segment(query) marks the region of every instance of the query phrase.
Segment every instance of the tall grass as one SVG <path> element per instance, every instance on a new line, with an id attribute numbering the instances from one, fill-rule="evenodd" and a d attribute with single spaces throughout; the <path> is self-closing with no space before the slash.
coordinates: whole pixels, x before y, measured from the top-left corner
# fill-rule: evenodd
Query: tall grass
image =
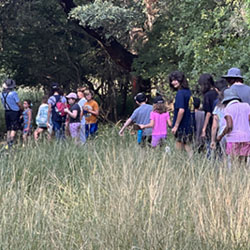
<path id="1" fill-rule="evenodd" d="M 190 162 L 185 154 L 181 154 L 172 150 L 171 154 L 166 154 L 163 149 L 153 150 L 149 148 L 140 148 L 135 142 L 134 136 L 117 137 L 118 131 L 114 128 L 103 128 L 95 140 L 89 141 L 87 145 L 79 147 L 70 142 L 61 143 L 41 141 L 38 145 L 31 142 L 26 148 L 18 148 L 7 154 L 2 152 L 0 167 L 0 249 L 249 249 L 250 229 L 250 170 L 235 166 L 230 172 L 219 163 L 215 164 L 206 160 L 203 155 L 196 155 Z M 173 142 L 170 138 L 169 144 L 173 149 Z"/>

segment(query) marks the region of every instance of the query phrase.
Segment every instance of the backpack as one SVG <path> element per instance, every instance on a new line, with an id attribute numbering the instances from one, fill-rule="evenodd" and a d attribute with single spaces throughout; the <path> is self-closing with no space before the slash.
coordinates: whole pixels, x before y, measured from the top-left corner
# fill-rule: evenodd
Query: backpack
<path id="1" fill-rule="evenodd" d="M 44 106 L 40 106 L 39 109 L 38 113 L 36 117 L 36 123 L 38 127 L 47 127 L 47 123 L 48 109 L 48 105 L 45 106 L 44 104 Z"/>
<path id="2" fill-rule="evenodd" d="M 56 102 L 54 106 L 52 107 L 53 115 L 55 119 L 55 121 L 61 121 L 66 117 L 66 113 L 64 111 L 65 108 L 67 108 L 67 104 L 62 102 L 62 96 L 54 95 L 54 96 L 56 100 Z"/>

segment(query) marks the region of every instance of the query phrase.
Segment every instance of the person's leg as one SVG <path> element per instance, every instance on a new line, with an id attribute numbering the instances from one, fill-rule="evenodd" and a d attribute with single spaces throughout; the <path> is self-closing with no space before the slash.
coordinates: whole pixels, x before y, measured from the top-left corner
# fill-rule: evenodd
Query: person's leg
<path id="1" fill-rule="evenodd" d="M 184 144 L 185 151 L 186 151 L 190 159 L 193 155 L 193 151 L 191 146 L 190 143 L 185 143 L 187 144 Z"/>
<path id="2" fill-rule="evenodd" d="M 92 123 L 94 124 L 90 124 L 90 134 L 92 137 L 95 133 L 96 135 L 96 133 L 98 129 L 98 124 L 96 123 Z"/>
<path id="3" fill-rule="evenodd" d="M 175 146 L 175 147 L 178 151 L 182 151 L 183 149 L 183 143 L 179 141 L 176 141 Z"/>
<path id="4" fill-rule="evenodd" d="M 90 124 L 85 124 L 85 130 L 86 140 L 89 136 L 89 130 Z"/>
<path id="5" fill-rule="evenodd" d="M 85 125 L 85 118 L 83 117 L 81 121 L 80 136 L 80 140 L 83 145 L 86 141 Z"/>

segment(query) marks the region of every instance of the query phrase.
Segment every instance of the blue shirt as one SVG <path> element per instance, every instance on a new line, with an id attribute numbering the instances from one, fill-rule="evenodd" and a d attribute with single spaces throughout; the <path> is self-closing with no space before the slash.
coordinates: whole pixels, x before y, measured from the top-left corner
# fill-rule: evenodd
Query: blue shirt
<path id="1" fill-rule="evenodd" d="M 1 95 L 1 101 L 3 105 L 5 110 L 19 111 L 20 109 L 18 105 L 18 104 L 20 101 L 18 95 L 16 91 L 11 91 L 9 92 L 2 92 Z M 5 103 L 4 97 L 6 97 L 6 102 L 8 103 Z"/>
<path id="2" fill-rule="evenodd" d="M 193 104 L 190 100 L 194 100 L 190 98 L 191 96 L 191 91 L 188 89 L 182 89 L 178 90 L 175 98 L 174 109 L 173 128 L 175 125 L 179 109 L 184 109 L 184 114 L 182 119 L 180 123 L 177 131 L 183 133 L 187 134 L 191 134 L 193 132 L 194 128 L 194 118 L 192 118 L 192 115 L 194 116 L 194 113 L 192 112 L 193 114 L 191 114 L 191 111 L 193 111 Z"/>
<path id="3" fill-rule="evenodd" d="M 148 104 L 142 104 L 136 109 L 135 109 L 130 118 L 132 121 L 138 124 L 142 124 L 145 125 L 149 123 L 150 123 L 150 114 L 153 109 L 153 106 Z M 152 128 L 147 128 L 143 130 L 143 136 L 147 136 L 152 134 Z"/>

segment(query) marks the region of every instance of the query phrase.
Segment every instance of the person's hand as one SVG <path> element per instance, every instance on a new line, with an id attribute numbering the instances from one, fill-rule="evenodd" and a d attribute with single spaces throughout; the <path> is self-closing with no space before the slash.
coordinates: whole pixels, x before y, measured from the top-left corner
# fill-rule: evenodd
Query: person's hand
<path id="1" fill-rule="evenodd" d="M 216 138 L 218 142 L 221 141 L 222 137 L 221 134 L 220 136 L 216 136 L 218 137 Z"/>
<path id="2" fill-rule="evenodd" d="M 175 135 L 177 131 L 178 127 L 174 126 L 171 131 L 173 131 L 171 132 Z"/>
<path id="3" fill-rule="evenodd" d="M 138 126 L 142 129 L 146 128 L 144 127 L 146 126 L 142 124 L 138 124 Z"/>
<path id="4" fill-rule="evenodd" d="M 204 130 L 203 129 L 200 137 L 203 138 L 207 137 L 206 136 L 206 131 Z"/>
<path id="5" fill-rule="evenodd" d="M 29 130 L 29 128 L 25 128 L 24 131 L 24 132 L 28 132 Z"/>
<path id="6" fill-rule="evenodd" d="M 119 135 L 122 136 L 124 135 L 123 131 L 124 132 L 122 129 L 119 131 Z"/>
<path id="7" fill-rule="evenodd" d="M 216 142 L 214 141 L 212 141 L 210 145 L 210 148 L 214 150 L 216 149 Z"/>
<path id="8" fill-rule="evenodd" d="M 67 109 L 66 107 L 64 110 L 65 113 L 68 113 L 69 111 L 68 107 Z"/>

